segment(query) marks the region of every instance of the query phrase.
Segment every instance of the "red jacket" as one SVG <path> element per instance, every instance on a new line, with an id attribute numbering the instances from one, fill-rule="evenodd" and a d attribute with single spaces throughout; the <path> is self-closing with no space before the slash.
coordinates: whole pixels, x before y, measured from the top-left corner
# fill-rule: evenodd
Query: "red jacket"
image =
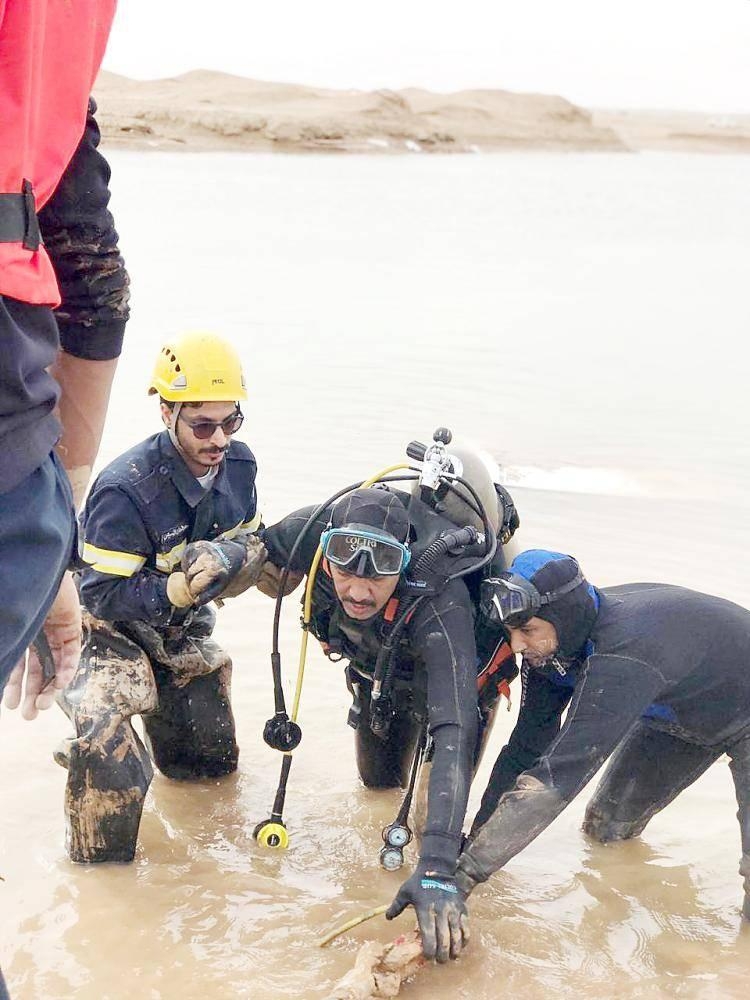
<path id="1" fill-rule="evenodd" d="M 37 211 L 46 203 L 54 191 L 83 134 L 89 95 L 101 63 L 115 11 L 116 0 L 0 0 L 0 193 L 20 194 L 24 179 L 32 182 Z M 35 251 L 24 249 L 21 243 L 0 243 L 0 294 L 34 304 L 59 305 L 60 297 L 54 271 L 43 246 Z"/>

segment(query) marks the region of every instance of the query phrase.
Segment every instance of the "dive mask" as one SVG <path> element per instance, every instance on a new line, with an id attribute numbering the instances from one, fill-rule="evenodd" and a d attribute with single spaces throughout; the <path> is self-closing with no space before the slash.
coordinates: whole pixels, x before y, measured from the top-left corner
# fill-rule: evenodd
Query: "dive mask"
<path id="1" fill-rule="evenodd" d="M 411 554 L 407 546 L 393 537 L 368 527 L 353 524 L 348 526 L 337 528 L 327 528 L 321 536 L 320 542 L 324 557 L 333 565 L 357 576 L 366 577 L 399 575 L 408 566 Z"/>
<path id="2" fill-rule="evenodd" d="M 509 628 L 520 627 L 537 614 L 543 606 L 551 603 L 577 587 L 585 581 L 579 569 L 574 578 L 557 589 L 541 594 L 531 582 L 518 574 L 506 573 L 483 580 L 481 586 L 481 611 L 487 620 Z"/>

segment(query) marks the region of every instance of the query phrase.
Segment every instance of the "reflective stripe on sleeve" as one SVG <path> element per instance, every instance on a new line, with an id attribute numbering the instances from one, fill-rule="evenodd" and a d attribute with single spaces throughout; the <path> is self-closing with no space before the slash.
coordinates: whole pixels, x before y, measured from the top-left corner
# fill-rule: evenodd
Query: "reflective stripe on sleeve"
<path id="1" fill-rule="evenodd" d="M 251 532 L 256 532 L 260 526 L 262 521 L 262 515 L 259 510 L 250 521 L 241 524 L 240 530 L 245 530 Z"/>
<path id="2" fill-rule="evenodd" d="M 250 521 L 242 522 L 231 528 L 221 533 L 218 537 L 220 539 L 230 540 L 236 536 L 240 531 L 253 532 L 257 531 L 262 521 L 262 516 L 259 511 Z"/>
<path id="3" fill-rule="evenodd" d="M 183 540 L 166 553 L 156 553 L 155 562 L 156 569 L 169 574 L 175 566 L 179 564 L 186 547 L 186 541 Z"/>
<path id="4" fill-rule="evenodd" d="M 104 549 L 85 542 L 82 556 L 83 560 L 91 565 L 98 572 L 125 577 L 129 577 L 138 572 L 146 562 L 146 557 L 137 554 Z"/>

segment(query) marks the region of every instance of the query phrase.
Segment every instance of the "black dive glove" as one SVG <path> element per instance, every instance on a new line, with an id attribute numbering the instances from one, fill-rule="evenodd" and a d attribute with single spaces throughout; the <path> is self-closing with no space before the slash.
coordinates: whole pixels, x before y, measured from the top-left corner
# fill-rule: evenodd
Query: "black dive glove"
<path id="1" fill-rule="evenodd" d="M 189 590 L 193 597 L 193 603 L 197 606 L 205 605 L 221 594 L 228 584 L 242 568 L 245 558 L 245 548 L 236 542 L 225 540 L 210 541 L 200 540 L 188 544 L 182 557 L 181 568 L 185 575 Z"/>
<path id="2" fill-rule="evenodd" d="M 469 940 L 468 919 L 464 893 L 458 888 L 454 877 L 433 870 L 429 864 L 421 864 L 411 877 L 403 883 L 390 907 L 385 914 L 386 919 L 390 920 L 397 916 L 409 905 L 413 905 L 417 916 L 424 955 L 429 959 L 436 958 L 438 962 L 445 962 L 450 958 L 455 959 Z"/>

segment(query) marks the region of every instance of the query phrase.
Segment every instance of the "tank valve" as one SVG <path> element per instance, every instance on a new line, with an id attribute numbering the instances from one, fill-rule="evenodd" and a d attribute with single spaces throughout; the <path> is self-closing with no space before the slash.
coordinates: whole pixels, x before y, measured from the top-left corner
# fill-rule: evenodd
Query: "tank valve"
<path id="1" fill-rule="evenodd" d="M 441 484 L 441 480 L 444 475 L 452 471 L 451 458 L 445 447 L 452 439 L 452 432 L 446 428 L 438 428 L 433 435 L 433 444 L 428 447 L 424 454 L 422 470 L 419 479 L 422 495 L 429 491 L 435 492 Z"/>

